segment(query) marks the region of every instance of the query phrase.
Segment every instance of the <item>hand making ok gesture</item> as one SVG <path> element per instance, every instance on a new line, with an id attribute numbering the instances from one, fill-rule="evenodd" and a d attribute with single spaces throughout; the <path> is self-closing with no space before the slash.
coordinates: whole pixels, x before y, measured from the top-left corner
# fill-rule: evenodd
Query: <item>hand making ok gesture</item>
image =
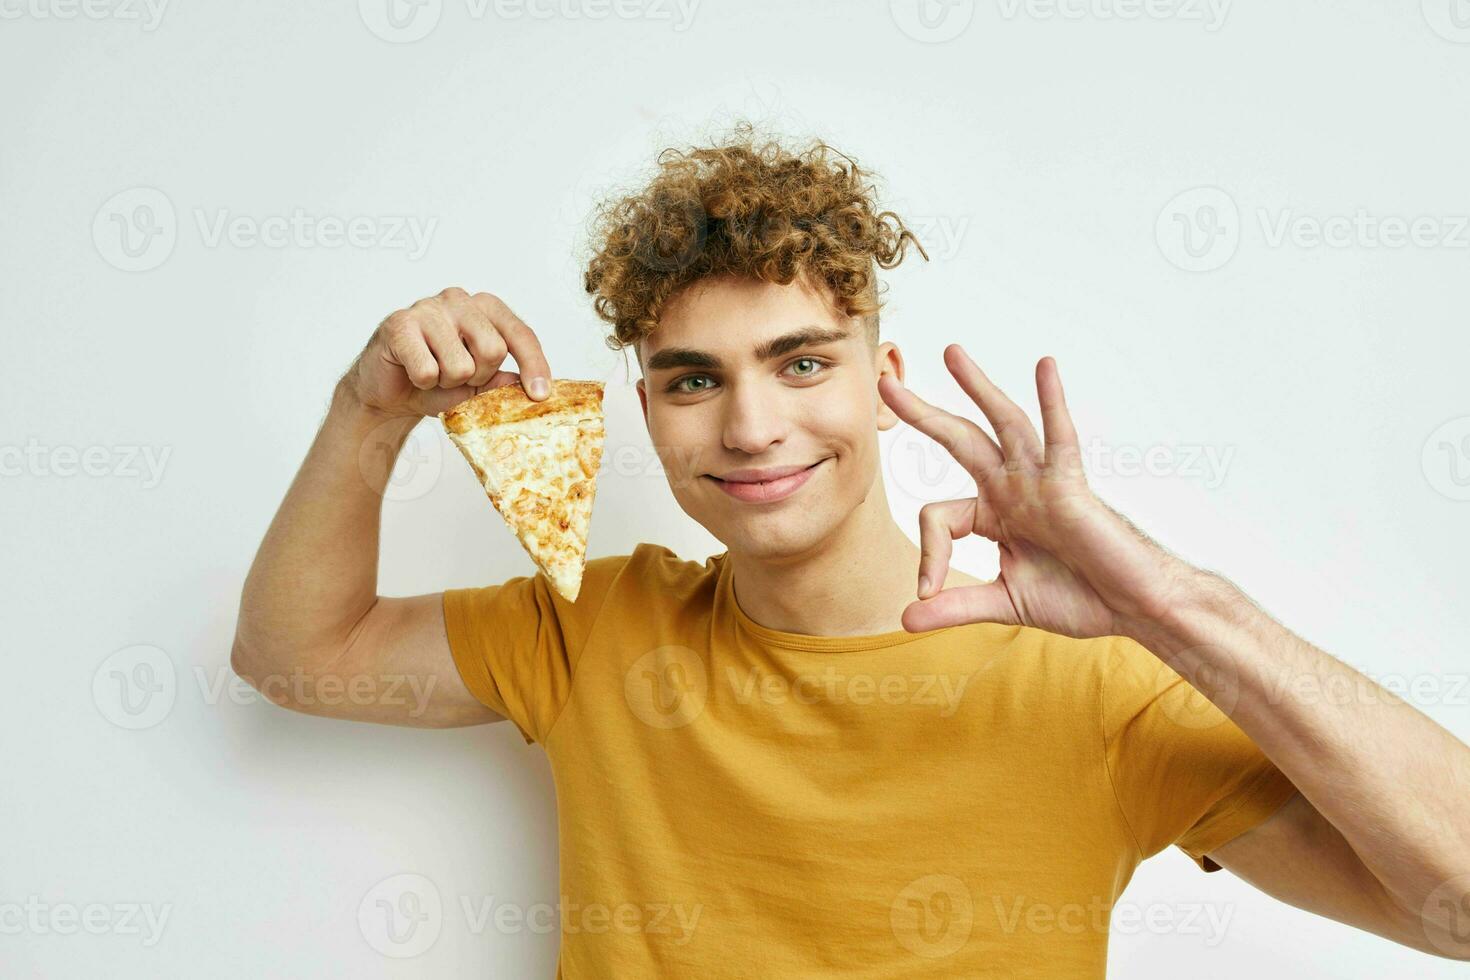
<path id="1" fill-rule="evenodd" d="M 1092 494 L 1085 477 L 1077 434 L 1067 409 L 1055 359 L 1044 356 L 1035 370 L 1045 438 L 1039 438 L 1027 415 L 993 383 L 957 343 L 944 349 L 945 364 L 991 424 L 995 438 L 973 421 L 931 406 L 890 375 L 879 378 L 879 393 L 897 415 L 941 444 L 976 481 L 975 497 L 928 503 L 921 510 L 920 598 L 903 612 L 903 626 L 911 632 L 976 622 L 1020 624 L 1081 638 L 1123 633 L 1129 621 L 1157 620 L 1169 610 L 1171 592 L 1188 567 Z M 988 584 L 936 590 L 933 583 L 944 582 L 954 540 L 975 532 L 998 543 L 1000 576 Z"/>

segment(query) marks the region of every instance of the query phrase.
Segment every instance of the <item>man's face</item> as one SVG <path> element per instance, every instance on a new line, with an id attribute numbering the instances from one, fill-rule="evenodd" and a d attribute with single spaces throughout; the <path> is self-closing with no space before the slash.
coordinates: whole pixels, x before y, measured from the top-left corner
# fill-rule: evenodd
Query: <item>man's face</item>
<path id="1" fill-rule="evenodd" d="M 877 379 L 885 371 L 902 380 L 902 359 L 891 342 L 871 348 L 859 320 L 842 317 L 824 293 L 798 280 L 786 286 L 728 277 L 701 281 L 682 291 L 668 304 L 657 329 L 641 343 L 643 377 L 636 383 L 650 435 L 680 507 L 731 550 L 769 559 L 806 554 L 822 543 L 861 507 L 888 507 L 884 493 L 871 494 L 879 473 L 877 431 L 890 429 L 899 421 L 878 394 Z M 765 487 L 737 485 L 740 470 L 806 468 L 794 490 L 789 479 Z M 804 341 L 774 342 L 803 332 L 813 335 Z"/>

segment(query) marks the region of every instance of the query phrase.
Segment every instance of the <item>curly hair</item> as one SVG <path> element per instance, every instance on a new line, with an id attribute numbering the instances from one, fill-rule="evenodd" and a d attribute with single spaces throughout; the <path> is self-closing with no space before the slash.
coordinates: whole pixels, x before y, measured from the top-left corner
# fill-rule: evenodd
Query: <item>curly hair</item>
<path id="1" fill-rule="evenodd" d="M 599 317 L 614 327 L 605 342 L 613 351 L 636 345 L 657 327 L 661 312 L 682 288 L 705 278 L 731 275 L 785 285 L 800 277 L 826 287 L 844 315 L 861 318 L 871 345 L 877 345 L 880 302 L 875 265 L 888 270 L 902 262 L 909 242 L 928 260 L 922 245 L 894 212 L 877 210 L 875 190 L 855 160 L 818 139 L 794 153 L 775 138 L 757 139 L 750 122 L 741 122 L 722 141 L 684 151 L 669 147 L 657 155 L 658 170 L 642 190 L 602 201 L 595 213 L 591 256 L 584 283 Z"/>

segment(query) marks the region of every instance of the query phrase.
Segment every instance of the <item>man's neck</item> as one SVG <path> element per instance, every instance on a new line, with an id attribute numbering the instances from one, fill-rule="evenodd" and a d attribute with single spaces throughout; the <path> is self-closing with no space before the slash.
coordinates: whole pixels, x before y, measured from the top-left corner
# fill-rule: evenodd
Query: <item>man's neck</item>
<path id="1" fill-rule="evenodd" d="M 828 636 L 867 635 L 902 630 L 901 612 L 915 597 L 920 550 L 893 521 L 885 508 L 876 528 L 849 528 L 800 561 L 771 562 L 733 553 L 729 556 L 739 608 L 755 622 L 768 628 L 805 635 Z"/>

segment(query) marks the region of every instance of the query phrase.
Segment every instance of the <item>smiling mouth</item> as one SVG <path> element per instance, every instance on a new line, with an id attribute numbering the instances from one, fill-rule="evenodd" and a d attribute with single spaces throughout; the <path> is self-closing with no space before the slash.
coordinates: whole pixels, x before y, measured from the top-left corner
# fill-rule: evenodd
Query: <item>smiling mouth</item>
<path id="1" fill-rule="evenodd" d="M 783 476 L 759 481 L 732 481 L 723 479 L 712 474 L 702 474 L 706 477 L 720 483 L 749 486 L 758 486 L 773 483 L 778 483 L 807 472 L 830 457 L 825 457 L 806 467 Z"/>
<path id="2" fill-rule="evenodd" d="M 782 500 L 794 494 L 808 481 L 815 469 L 832 457 L 827 457 L 803 469 L 789 475 L 763 482 L 740 482 L 723 480 L 711 474 L 704 475 L 715 482 L 726 494 L 735 499 L 752 503 L 767 503 Z"/>

